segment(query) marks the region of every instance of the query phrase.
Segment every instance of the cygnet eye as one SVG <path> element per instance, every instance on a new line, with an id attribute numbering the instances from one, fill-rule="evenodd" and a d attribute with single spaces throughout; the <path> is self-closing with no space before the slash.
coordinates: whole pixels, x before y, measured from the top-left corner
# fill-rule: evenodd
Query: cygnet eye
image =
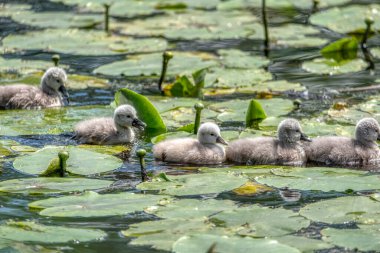
<path id="1" fill-rule="evenodd" d="M 212 133 L 209 135 L 214 136 L 216 135 Z"/>
<path id="2" fill-rule="evenodd" d="M 60 84 L 60 80 L 59 79 L 56 80 L 58 84 L 59 82 Z"/>
<path id="3" fill-rule="evenodd" d="M 131 116 L 129 115 L 127 115 L 127 118 L 131 118 Z"/>

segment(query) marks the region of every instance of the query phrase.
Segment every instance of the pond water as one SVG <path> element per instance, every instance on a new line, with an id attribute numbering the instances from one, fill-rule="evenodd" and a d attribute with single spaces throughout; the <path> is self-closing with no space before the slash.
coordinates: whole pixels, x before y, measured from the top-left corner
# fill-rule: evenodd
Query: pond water
<path id="1" fill-rule="evenodd" d="M 174 52 L 166 83 L 175 80 L 174 76 L 186 72 L 187 74 L 210 65 L 210 72 L 206 74 L 206 92 L 202 102 L 207 106 L 203 112 L 203 120 L 217 121 L 227 141 L 245 136 L 274 135 L 277 125 L 285 117 L 298 118 L 308 136 L 315 137 L 320 135 L 352 135 L 357 119 L 371 116 L 380 121 L 379 89 L 366 88 L 380 83 L 380 6 L 378 0 L 320 0 L 320 9 L 312 14 L 312 1 L 267 1 L 271 49 L 267 60 L 263 51 L 260 1 L 215 0 L 209 2 L 180 0 L 130 1 L 130 5 L 116 1 L 109 14 L 112 37 L 103 34 L 103 6 L 89 5 L 79 0 L 0 0 L 0 34 L 2 55 L 0 56 L 0 84 L 25 83 L 38 84 L 43 70 L 52 65 L 51 56 L 59 52 L 61 66 L 68 72 L 71 105 L 60 109 L 0 111 L 0 181 L 34 177 L 15 170 L 12 161 L 46 146 L 78 145 L 72 140 L 72 126 L 80 120 L 100 116 L 112 116 L 113 109 L 110 105 L 117 90 L 126 87 L 148 97 L 159 110 L 170 132 L 194 120 L 193 106 L 199 99 L 161 98 L 156 86 L 161 65 L 160 54 L 166 49 Z M 171 216 L 182 212 L 186 216 L 186 204 L 179 204 L 170 214 L 143 212 L 143 207 L 124 215 L 97 217 L 57 217 L 57 215 L 42 215 L 28 204 L 38 200 L 69 195 L 68 193 L 53 193 L 53 194 L 0 193 L 0 220 L 32 221 L 49 226 L 103 230 L 103 239 L 49 243 L 50 241 L 8 238 L 6 230 L 0 230 L 0 252 L 165 252 L 168 248 L 179 252 L 191 252 L 191 246 L 176 243 L 175 249 L 170 246 L 179 236 L 208 232 L 211 237 L 222 233 L 219 227 L 230 229 L 227 235 L 236 239 L 240 235 L 278 240 L 285 248 L 272 249 L 273 252 L 379 252 L 380 197 L 376 193 L 377 172 L 313 167 L 299 170 L 291 167 L 290 172 L 282 166 L 238 167 L 228 164 L 204 168 L 155 162 L 151 153 L 153 143 L 144 135 L 125 153 L 122 166 L 114 171 L 89 176 L 89 178 L 111 180 L 113 186 L 97 190 L 100 193 L 141 192 L 141 190 L 150 196 L 165 188 L 159 186 L 135 186 L 140 183 L 140 160 L 134 155 L 137 148 L 147 149 L 146 169 L 156 175 L 163 172 L 174 178 L 201 172 L 205 174 L 215 173 L 215 182 L 200 177 L 218 190 L 204 191 L 208 187 L 189 184 L 187 187 L 200 188 L 193 194 L 168 193 L 174 201 L 206 201 L 210 206 L 203 216 L 176 220 Z M 362 20 L 361 30 L 366 28 L 360 8 L 370 8 L 375 21 L 374 32 L 366 45 L 372 50 L 374 69 L 369 69 L 359 46 L 358 53 L 340 62 L 327 63 L 319 51 L 327 44 L 354 34 L 361 39 L 356 20 Z M 245 109 L 250 99 L 257 98 L 262 104 L 269 117 L 262 122 L 262 131 L 245 130 Z M 252 223 L 260 223 L 255 232 L 242 230 L 244 222 L 238 230 L 234 221 L 225 217 L 235 212 L 249 220 L 252 213 L 268 213 L 261 225 L 259 218 Z M 167 224 L 153 224 L 151 230 L 143 226 L 131 226 L 146 221 L 157 222 L 159 217 L 193 229 L 178 228 L 177 231 L 171 231 Z M 208 221 L 218 227 L 210 232 L 195 222 L 207 215 Z M 234 179 L 239 186 L 248 181 L 254 182 L 253 186 L 233 192 Z M 319 212 L 326 210 L 326 218 L 318 217 L 312 203 L 327 203 L 318 207 Z M 359 239 L 350 244 L 350 234 L 338 234 L 356 229 Z M 335 20 L 317 16 L 330 11 L 337 11 Z M 243 173 L 247 180 L 240 184 L 238 176 L 228 174 L 227 171 Z M 108 152 L 102 147 L 99 153 L 118 154 L 120 146 Z M 196 238 L 186 243 L 203 245 L 205 242 Z M 223 186 L 216 183 L 223 178 L 233 177 Z M 352 203 L 365 203 L 351 206 L 353 210 L 344 212 L 353 197 Z M 279 177 L 287 186 L 271 181 Z M 144 208 L 157 204 L 156 198 Z M 243 248 L 231 248 L 232 252 L 243 251 Z M 320 201 L 348 200 L 342 203 Z M 37 230 L 20 224 L 24 230 Z M 352 6 L 360 9 L 344 12 Z M 301 105 L 296 108 L 293 104 L 296 100 Z M 138 236 L 153 234 L 157 237 Z M 319 241 L 303 241 L 306 238 Z"/>

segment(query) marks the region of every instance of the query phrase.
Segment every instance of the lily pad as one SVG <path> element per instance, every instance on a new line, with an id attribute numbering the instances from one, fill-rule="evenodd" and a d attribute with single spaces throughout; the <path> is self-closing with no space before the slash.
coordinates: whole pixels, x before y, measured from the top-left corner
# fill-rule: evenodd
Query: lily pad
<path id="1" fill-rule="evenodd" d="M 221 200 L 209 199 L 205 200 L 189 199 L 180 199 L 165 205 L 153 206 L 145 211 L 161 218 L 180 219 L 186 219 L 201 218 L 206 217 L 224 210 L 230 210 L 238 207 L 235 202 L 228 200 Z"/>
<path id="2" fill-rule="evenodd" d="M 100 74 L 114 76 L 156 76 L 161 73 L 162 63 L 162 53 L 156 53 L 154 54 L 148 54 L 132 56 L 126 60 L 122 61 L 118 61 L 108 64 L 102 66 L 94 70 L 94 74 Z M 184 52 L 174 52 L 174 57 L 169 63 L 167 73 L 170 76 L 177 75 L 184 72 L 192 72 L 196 70 L 216 65 L 217 63 L 211 60 L 202 60 L 203 56 L 199 56 L 195 54 Z"/>
<path id="3" fill-rule="evenodd" d="M 257 252 L 280 253 L 286 252 L 295 253 L 300 253 L 300 251 L 295 248 L 282 244 L 275 240 L 271 239 L 255 239 L 247 237 L 245 238 L 234 236 L 229 237 L 229 236 L 218 235 L 208 234 L 195 234 L 191 235 L 186 235 L 180 238 L 174 243 L 173 248 L 173 252 L 181 253 L 204 252 L 208 252 L 211 247 L 216 252 L 224 253 L 235 252 Z"/>
<path id="4" fill-rule="evenodd" d="M 224 49 L 223 50 L 219 50 L 217 51 L 220 56 L 220 60 L 223 65 L 227 68 L 232 68 L 251 69 L 255 69 L 266 66 L 268 65 L 270 61 L 266 58 L 262 56 L 258 56 L 249 54 L 248 52 L 244 52 L 240 50 L 232 49 L 228 50 Z"/>
<path id="5" fill-rule="evenodd" d="M 324 11 L 313 14 L 310 18 L 310 22 L 316 25 L 323 26 L 328 28 L 336 32 L 343 33 L 348 33 L 353 32 L 358 33 L 364 33 L 366 26 L 364 20 L 368 17 L 372 17 L 374 21 L 373 29 L 380 30 L 380 5 L 376 4 L 368 4 L 366 5 L 353 5 L 345 7 L 336 8 L 332 8 Z"/>
<path id="6" fill-rule="evenodd" d="M 116 169 L 122 165 L 121 160 L 114 156 L 103 154 L 80 148 L 74 147 L 46 147 L 36 152 L 16 158 L 13 164 L 14 168 L 24 173 L 31 174 L 41 174 L 47 169 L 51 160 L 57 157 L 58 153 L 63 150 L 68 151 L 69 155 L 67 162 L 67 166 L 66 170 L 71 173 L 81 175 L 87 175 L 100 173 Z"/>
<path id="7" fill-rule="evenodd" d="M 323 240 L 336 245 L 342 247 L 352 250 L 367 251 L 380 251 L 380 232 L 377 230 L 353 229 L 344 229 L 326 228 L 321 231 L 322 237 L 323 235 Z"/>
<path id="8" fill-rule="evenodd" d="M 330 168 L 293 168 L 289 169 L 272 169 L 272 175 L 266 175 L 255 179 L 260 183 L 279 188 L 287 187 L 291 189 L 306 190 L 314 190 L 327 192 L 332 191 L 344 192 L 348 190 L 360 191 L 367 190 L 380 189 L 379 180 L 379 176 L 375 175 L 367 175 L 364 171 Z M 333 179 L 334 184 L 330 184 Z"/>
<path id="9" fill-rule="evenodd" d="M 356 72 L 364 70 L 367 66 L 367 64 L 364 60 L 360 59 L 348 60 L 342 61 L 338 63 L 333 59 L 317 58 L 311 61 L 306 61 L 302 64 L 302 68 L 306 71 L 312 73 L 318 74 L 333 75 L 343 74 L 347 73 Z"/>
<path id="10" fill-rule="evenodd" d="M 165 40 L 156 38 L 136 39 L 118 36 L 115 35 L 109 36 L 105 33 L 101 31 L 89 31 L 73 29 L 47 29 L 43 31 L 33 31 L 23 34 L 10 35 L 3 39 L 2 44 L 3 50 L 7 52 L 30 50 L 39 50 L 44 51 L 78 55 L 110 55 L 128 53 L 161 51 L 166 49 L 167 45 Z"/>
<path id="11" fill-rule="evenodd" d="M 306 205 L 305 207 L 301 208 L 300 213 L 303 216 L 313 221 L 318 222 L 323 222 L 331 224 L 341 224 L 356 221 L 356 222 L 364 216 L 375 218 L 375 217 L 380 218 L 380 203 L 367 197 L 357 196 L 351 196 L 347 197 L 343 197 L 326 200 Z"/>
<path id="12" fill-rule="evenodd" d="M 31 60 L 11 59 L 6 59 L 2 57 L 0 57 L 0 75 L 6 77 L 8 77 L 6 75 L 12 74 L 16 76 L 23 75 L 25 75 L 35 73 L 41 73 L 48 68 L 53 66 L 52 62 L 35 60 Z"/>
<path id="13" fill-rule="evenodd" d="M 266 4 L 268 8 L 279 9 L 292 9 L 296 8 L 307 9 L 311 9 L 313 4 L 313 3 L 309 1 L 287 0 L 267 0 Z M 262 4 L 261 0 L 232 0 L 228 1 L 224 1 L 219 4 L 218 7 L 219 10 L 227 10 L 242 9 L 246 9 L 251 7 L 260 8 Z M 322 8 L 330 7 L 331 6 L 340 5 L 351 1 L 349 0 L 320 0 L 318 6 Z"/>
<path id="14" fill-rule="evenodd" d="M 158 195 L 137 194 L 128 192 L 113 194 L 100 194 L 90 191 L 82 194 L 83 195 L 70 196 L 66 196 L 58 198 L 52 198 L 36 201 L 29 204 L 29 208 L 44 209 L 38 213 L 43 216 L 62 217 L 104 217 L 109 216 L 124 215 L 135 212 L 142 211 L 146 208 L 157 205 L 160 201 L 169 201 L 168 199 Z"/>
<path id="15" fill-rule="evenodd" d="M 204 174 L 193 174 L 177 176 L 168 176 L 169 181 L 164 180 L 161 178 L 157 178 L 150 182 L 144 182 L 137 185 L 137 189 L 142 190 L 158 190 L 162 194 L 182 196 L 191 195 L 217 194 L 223 192 L 232 190 L 244 184 L 248 180 L 245 177 L 231 173 L 208 173 Z"/>
<path id="16" fill-rule="evenodd" d="M 333 245 L 321 240 L 313 239 L 305 237 L 291 235 L 287 235 L 287 236 L 276 237 L 276 240 L 283 244 L 299 249 L 301 252 L 306 253 L 312 253 L 318 250 L 326 249 L 334 247 L 333 246 Z"/>
<path id="17" fill-rule="evenodd" d="M 236 231 L 237 234 L 242 235 L 247 235 L 255 237 L 281 236 L 291 234 L 301 229 L 309 226 L 310 221 L 292 211 L 281 208 L 273 208 L 263 207 L 256 205 L 252 205 L 248 207 L 243 207 L 233 210 L 222 211 L 210 217 L 211 221 L 219 226 L 227 228 Z"/>
<path id="18" fill-rule="evenodd" d="M 5 239 L 16 241 L 25 242 L 59 243 L 64 243 L 76 241 L 79 242 L 84 242 L 96 240 L 101 240 L 108 235 L 100 230 L 90 229 L 72 228 L 61 226 L 48 226 L 31 221 L 13 221 L 11 220 L 0 226 L 0 238 Z"/>
<path id="19" fill-rule="evenodd" d="M 108 187 L 112 184 L 112 181 L 104 180 L 81 178 L 45 178 L 41 177 L 39 178 L 29 178 L 13 179 L 0 182 L 0 192 L 14 193 L 31 194 L 49 194 L 71 192 L 89 190 L 93 190 Z"/>

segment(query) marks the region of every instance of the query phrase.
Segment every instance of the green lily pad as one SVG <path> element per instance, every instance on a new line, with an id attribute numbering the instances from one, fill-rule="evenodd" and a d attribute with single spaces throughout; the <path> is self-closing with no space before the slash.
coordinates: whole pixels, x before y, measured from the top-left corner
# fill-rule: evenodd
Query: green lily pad
<path id="1" fill-rule="evenodd" d="M 44 209 L 38 213 L 43 216 L 62 217 L 104 217 L 109 216 L 124 215 L 138 211 L 142 211 L 147 208 L 156 206 L 160 201 L 170 201 L 166 198 L 165 200 L 162 196 L 157 195 L 137 194 L 126 192 L 114 194 L 100 194 L 90 191 L 82 194 L 83 195 L 70 196 L 66 196 L 58 198 L 52 198 L 36 201 L 29 204 L 29 208 Z"/>
<path id="2" fill-rule="evenodd" d="M 145 36 L 162 36 L 169 39 L 196 40 L 194 39 L 203 40 L 230 39 L 248 38 L 258 30 L 262 27 L 257 23 L 258 19 L 248 11 L 211 12 L 207 12 L 207 16 L 203 11 L 192 11 L 190 12 L 183 12 L 167 13 L 167 15 L 158 16 L 142 20 L 136 20 L 131 22 L 120 24 L 116 24 L 116 28 L 123 34 Z"/>
<path id="3" fill-rule="evenodd" d="M 156 38 L 138 39 L 128 38 L 114 35 L 110 36 L 101 31 L 91 31 L 72 29 L 47 29 L 43 31 L 33 31 L 23 34 L 10 35 L 3 39 L 2 44 L 3 50 L 7 52 L 27 50 L 41 50 L 51 52 L 55 52 L 78 55 L 110 55 L 126 53 L 147 52 L 161 51 L 166 49 L 167 45 L 165 40 Z"/>
<path id="4" fill-rule="evenodd" d="M 379 58 L 380 58 L 380 48 L 376 47 L 378 48 L 373 48 L 371 49 L 371 53 L 372 53 L 374 57 Z"/>
<path id="5" fill-rule="evenodd" d="M 268 8 L 279 9 L 292 9 L 296 8 L 307 9 L 311 9 L 313 4 L 313 3 L 309 1 L 287 0 L 267 0 L 266 4 Z M 261 0 L 231 0 L 229 1 L 224 1 L 219 4 L 218 7 L 219 10 L 225 10 L 246 9 L 251 7 L 260 8 L 262 5 Z M 318 4 L 319 8 L 324 8 L 337 5 L 341 5 L 345 3 L 350 2 L 350 0 L 320 0 Z"/>
<path id="6" fill-rule="evenodd" d="M 172 10 L 179 9 L 189 8 L 202 9 L 214 9 L 220 1 L 221 0 L 211 0 L 207 1 L 199 0 L 157 0 L 156 3 L 155 7 L 158 9 L 164 9 L 169 10 L 174 9 Z"/>
<path id="7" fill-rule="evenodd" d="M 0 75 L 6 77 L 7 77 L 6 74 L 13 74 L 17 76 L 20 75 L 25 75 L 35 73 L 40 73 L 48 68 L 53 66 L 52 62 L 35 60 L 31 60 L 11 59 L 6 59 L 2 57 L 0 57 Z"/>
<path id="8" fill-rule="evenodd" d="M 321 240 L 313 239 L 305 237 L 291 235 L 287 235 L 287 236 L 276 237 L 275 239 L 281 243 L 299 249 L 301 252 L 306 253 L 312 253 L 318 250 L 326 249 L 334 247 L 333 246 L 333 245 Z"/>
<path id="9" fill-rule="evenodd" d="M 174 132 L 170 132 L 159 135 L 151 139 L 152 144 L 156 144 L 162 141 L 167 140 L 181 138 L 190 138 L 188 137 L 196 138 L 196 136 L 191 133 L 183 131 L 178 131 Z"/>
<path id="10" fill-rule="evenodd" d="M 255 239 L 247 237 L 245 238 L 234 236 L 228 237 L 228 236 L 208 234 L 195 234 L 191 235 L 186 235 L 180 238 L 174 243 L 173 248 L 173 252 L 180 253 L 207 252 L 215 245 L 213 249 L 216 252 L 224 253 L 235 252 L 257 252 L 280 253 L 286 252 L 295 253 L 300 253 L 300 251 L 295 248 L 282 244 L 275 240 L 271 239 Z"/>
<path id="11" fill-rule="evenodd" d="M 41 174 L 47 169 L 51 160 L 57 157 L 58 153 L 63 150 L 68 151 L 69 155 L 67 162 L 67 166 L 66 170 L 71 173 L 81 175 L 87 175 L 100 173 L 116 169 L 122 165 L 121 160 L 114 156 L 103 154 L 80 148 L 74 147 L 46 147 L 36 152 L 16 158 L 13 164 L 14 168 L 24 173 L 31 174 Z"/>
<path id="12" fill-rule="evenodd" d="M 121 75 L 126 76 L 155 76 L 161 74 L 162 62 L 162 53 L 156 53 L 154 54 L 148 54 L 132 56 L 126 60 L 122 61 L 118 61 L 108 64 L 102 66 L 94 70 L 94 74 L 100 74 L 113 76 L 117 76 Z M 203 60 L 202 57 L 195 54 L 184 52 L 175 52 L 173 59 L 169 63 L 167 73 L 170 76 L 177 75 L 184 72 L 192 72 L 199 69 L 208 67 L 216 65 L 216 62 L 209 60 Z"/>
<path id="13" fill-rule="evenodd" d="M 364 60 L 360 59 L 348 60 L 342 61 L 338 63 L 333 59 L 317 58 L 311 61 L 306 61 L 302 64 L 302 68 L 306 71 L 312 73 L 318 74 L 333 75 L 343 74 L 347 73 L 356 72 L 363 70 L 367 67 L 367 63 Z"/>
<path id="14" fill-rule="evenodd" d="M 60 226 L 48 226 L 44 225 L 31 221 L 13 221 L 11 220 L 0 226 L 0 238 L 5 239 L 16 241 L 25 242 L 59 243 L 64 243 L 76 241 L 79 242 L 84 242 L 96 240 L 101 240 L 108 235 L 106 233 L 100 230 L 90 229 L 72 228 Z"/>
<path id="15" fill-rule="evenodd" d="M 310 221 L 292 211 L 281 208 L 273 208 L 263 207 L 256 205 L 252 205 L 247 207 L 243 207 L 233 210 L 222 211 L 210 217 L 211 221 L 219 226 L 234 230 L 238 235 L 247 235 L 255 237 L 282 236 L 291 234 L 301 229 L 309 226 Z"/>
<path id="16" fill-rule="evenodd" d="M 240 50 L 233 49 L 225 50 L 227 49 L 223 49 L 217 51 L 220 56 L 220 60 L 223 65 L 227 68 L 232 68 L 251 69 L 255 69 L 266 66 L 268 65 L 270 61 L 266 58 L 262 56 L 256 56 Z"/>
<path id="17" fill-rule="evenodd" d="M 223 122 L 234 121 L 245 122 L 246 114 L 250 100 L 231 100 L 226 102 L 222 102 L 210 105 L 209 108 L 220 112 L 217 119 Z M 292 101 L 290 100 L 278 98 L 268 99 L 269 100 L 261 99 L 256 99 L 262 106 L 264 110 L 269 117 L 262 122 L 264 123 L 272 118 L 270 117 L 275 117 L 284 116 L 293 110 L 294 106 Z M 277 127 L 277 121 L 274 125 Z"/>
<path id="18" fill-rule="evenodd" d="M 31 6 L 27 4 L 17 4 L 14 3 L 10 4 L 2 4 L 0 7 L 0 16 L 3 17 L 9 17 L 14 14 L 16 13 L 23 12 L 29 10 L 30 10 Z"/>
<path id="19" fill-rule="evenodd" d="M 93 179 L 83 178 L 51 178 L 53 177 L 46 178 L 41 177 L 37 178 L 31 178 L 13 179 L 0 182 L 0 192 L 14 193 L 31 194 L 49 194 L 71 192 L 89 190 L 93 190 L 108 187 L 112 184 L 112 181 L 104 180 Z"/>
<path id="20" fill-rule="evenodd" d="M 77 14 L 69 12 L 43 12 L 23 11 L 12 13 L 11 18 L 18 23 L 43 28 L 90 28 L 102 23 L 104 19 L 102 15 L 88 14 Z M 54 22 L 51 21 L 54 20 Z"/>
<path id="21" fill-rule="evenodd" d="M 318 222 L 323 222 L 331 224 L 341 224 L 354 221 L 361 223 L 366 222 L 366 220 L 362 220 L 362 222 L 359 220 L 364 217 L 371 217 L 368 219 L 372 219 L 377 218 L 380 222 L 380 203 L 367 197 L 357 196 L 350 196 L 348 197 L 343 197 L 326 200 L 306 205 L 305 207 L 301 208 L 300 213 L 303 216 L 313 221 Z"/>
<path id="22" fill-rule="evenodd" d="M 380 5 L 376 4 L 369 4 L 367 5 L 353 5 L 345 7 L 336 8 L 332 8 L 324 11 L 313 14 L 310 18 L 310 22 L 316 25 L 323 26 L 328 28 L 336 32 L 343 33 L 348 33 L 353 32 L 360 33 L 364 33 L 366 26 L 364 20 L 368 17 L 372 17 L 374 21 L 373 29 L 380 30 Z"/>
<path id="23" fill-rule="evenodd" d="M 137 185 L 137 189 L 142 190 L 158 190 L 162 194 L 182 196 L 190 195 L 213 194 L 219 193 L 232 190 L 244 184 L 248 180 L 245 177 L 231 173 L 208 173 L 204 174 L 193 174 L 177 176 L 168 176 L 170 181 L 163 180 L 162 178 L 156 178 L 151 182 L 144 182 Z"/>
<path id="24" fill-rule="evenodd" d="M 205 200 L 189 199 L 181 199 L 164 205 L 156 206 L 146 209 L 146 211 L 157 216 L 161 218 L 180 219 L 186 219 L 201 218 L 226 210 L 230 210 L 238 207 L 235 202 L 228 200 L 221 200 L 209 199 Z"/>
<path id="25" fill-rule="evenodd" d="M 138 116 L 146 125 L 146 132 L 151 133 L 150 136 L 155 136 L 166 132 L 166 126 L 163 121 L 159 113 L 152 103 L 150 102 L 148 98 L 133 91 L 126 88 L 122 88 L 115 95 L 115 102 L 117 106 L 124 104 L 130 104 L 136 109 Z"/>
<path id="26" fill-rule="evenodd" d="M 377 230 L 353 229 L 344 229 L 326 228 L 321 231 L 322 237 L 323 235 L 323 240 L 341 247 L 352 250 L 367 251 L 380 251 L 380 232 Z"/>
<path id="27" fill-rule="evenodd" d="M 134 0 L 126 2 L 124 1 L 100 0 L 93 0 L 90 2 L 86 0 L 51 0 L 54 2 L 62 3 L 66 5 L 77 5 L 81 11 L 99 12 L 103 12 L 104 8 L 103 4 L 112 4 L 109 11 L 111 16 L 124 17 L 134 17 L 148 15 L 152 14 L 156 12 L 153 1 L 138 1 Z"/>
<path id="28" fill-rule="evenodd" d="M 332 191 L 344 192 L 348 190 L 360 191 L 367 190 L 380 189 L 379 180 L 379 176 L 375 175 L 367 175 L 364 171 L 330 168 L 293 168 L 289 169 L 272 169 L 272 175 L 268 175 L 255 179 L 260 183 L 279 188 L 287 187 L 292 189 L 305 190 L 314 190 L 327 192 Z M 330 184 L 333 179 L 334 184 Z"/>
<path id="29" fill-rule="evenodd" d="M 21 242 L 17 242 L 9 240 L 0 239 L 0 250 L 1 250 L 8 253 L 59 253 L 63 252 L 56 249 L 50 249 L 43 247 L 39 245 L 28 245 Z"/>

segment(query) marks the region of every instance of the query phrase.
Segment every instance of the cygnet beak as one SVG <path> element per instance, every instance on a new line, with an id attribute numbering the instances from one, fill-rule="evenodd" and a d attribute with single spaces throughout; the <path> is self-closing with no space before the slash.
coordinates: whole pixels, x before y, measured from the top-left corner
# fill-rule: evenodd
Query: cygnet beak
<path id="1" fill-rule="evenodd" d="M 218 136 L 216 140 L 217 143 L 222 143 L 220 144 L 228 145 L 228 143 L 220 136 Z"/>
<path id="2" fill-rule="evenodd" d="M 378 134 L 377 140 L 379 140 L 380 142 L 380 134 Z"/>
<path id="3" fill-rule="evenodd" d="M 135 118 L 132 123 L 132 126 L 137 128 L 141 130 L 145 130 L 144 129 L 146 126 L 146 124 L 142 121 L 136 118 Z"/>
<path id="4" fill-rule="evenodd" d="M 58 90 L 60 90 L 58 91 L 62 94 L 64 105 L 68 105 L 69 103 L 69 95 L 64 85 L 61 85 Z"/>
<path id="5" fill-rule="evenodd" d="M 305 134 L 301 132 L 301 138 L 300 139 L 305 141 L 312 142 L 312 139 L 311 139 Z"/>

